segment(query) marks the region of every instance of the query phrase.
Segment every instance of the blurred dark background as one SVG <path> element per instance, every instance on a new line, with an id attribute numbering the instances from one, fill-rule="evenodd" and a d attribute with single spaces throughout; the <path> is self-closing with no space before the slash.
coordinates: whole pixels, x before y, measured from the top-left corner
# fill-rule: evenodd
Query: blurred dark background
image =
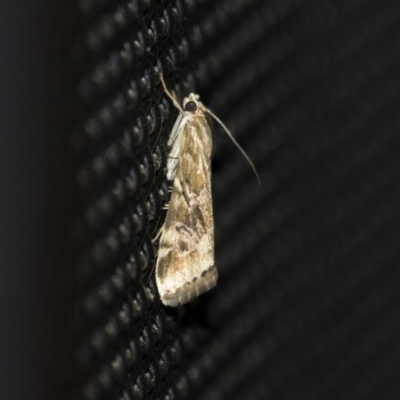
<path id="1" fill-rule="evenodd" d="M 180 399 L 274 399 L 286 400 L 353 399 L 399 399 L 400 347 L 400 161 L 400 6 L 397 0 L 328 0 L 324 2 L 303 0 L 187 0 L 165 1 L 139 0 L 79 0 L 75 3 L 19 0 L 0 7 L 0 261 L 1 347 L 0 399 L 83 399 L 87 400 Z M 177 113 L 163 93 L 155 69 L 163 73 L 168 85 L 182 98 L 192 91 L 227 124 L 257 166 L 261 179 L 260 187 L 242 156 L 216 125 L 214 134 L 213 183 L 216 236 L 216 257 L 220 275 L 219 286 L 190 304 L 174 310 L 161 305 L 152 273 L 158 245 L 150 240 L 162 225 L 168 187 L 165 177 L 168 136 Z"/>
<path id="2" fill-rule="evenodd" d="M 71 51 L 75 33 L 73 5 L 62 1 L 33 0 L 29 1 L 18 0 L 11 2 L 2 2 L 0 9 L 0 275 L 0 399 L 62 399 L 76 391 L 72 382 L 73 360 L 70 355 L 74 348 L 72 316 L 73 309 L 77 252 L 71 232 L 71 225 L 76 206 L 74 198 L 75 170 L 70 141 L 73 119 L 74 72 Z"/>

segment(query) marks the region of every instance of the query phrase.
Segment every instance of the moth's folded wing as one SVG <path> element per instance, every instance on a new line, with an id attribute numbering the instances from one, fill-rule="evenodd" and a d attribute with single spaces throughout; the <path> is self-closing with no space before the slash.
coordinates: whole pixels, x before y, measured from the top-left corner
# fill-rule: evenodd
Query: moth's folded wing
<path id="1" fill-rule="evenodd" d="M 217 272 L 214 262 L 214 238 L 211 199 L 205 199 L 201 196 L 191 202 L 189 207 L 183 195 L 174 197 L 175 192 L 171 199 L 170 206 L 160 242 L 156 271 L 157 286 L 163 303 L 167 305 L 174 306 L 185 303 L 216 285 L 217 277 Z"/>

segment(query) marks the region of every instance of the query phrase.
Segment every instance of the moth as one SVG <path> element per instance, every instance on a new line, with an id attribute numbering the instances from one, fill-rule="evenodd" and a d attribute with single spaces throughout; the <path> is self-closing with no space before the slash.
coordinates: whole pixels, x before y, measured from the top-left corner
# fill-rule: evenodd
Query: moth
<path id="1" fill-rule="evenodd" d="M 156 265 L 156 281 L 161 300 L 165 305 L 174 307 L 188 302 L 194 298 L 216 286 L 218 274 L 214 258 L 214 228 L 211 185 L 211 168 L 212 136 L 207 117 L 211 116 L 219 123 L 250 164 L 258 178 L 254 165 L 226 127 L 215 115 L 200 102 L 198 95 L 191 93 L 188 97 L 184 98 L 182 107 L 167 88 L 161 73 L 160 79 L 165 92 L 179 111 L 178 117 L 174 125 L 168 142 L 169 154 L 167 165 L 167 179 L 173 182 L 171 197 L 164 225 L 156 237 L 160 237 L 158 257 Z"/>

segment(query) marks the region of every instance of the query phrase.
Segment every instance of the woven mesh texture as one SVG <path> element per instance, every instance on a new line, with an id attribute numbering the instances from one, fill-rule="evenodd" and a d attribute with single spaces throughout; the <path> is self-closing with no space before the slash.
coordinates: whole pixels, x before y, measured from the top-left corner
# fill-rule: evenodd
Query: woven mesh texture
<path id="1" fill-rule="evenodd" d="M 400 9 L 398 0 L 221 0 L 187 0 L 165 1 L 139 0 L 79 0 L 79 31 L 75 49 L 79 71 L 77 121 L 73 141 L 80 164 L 78 175 L 82 207 L 76 224 L 82 246 L 78 269 L 80 278 L 79 313 L 82 340 L 78 352 L 85 376 L 77 397 L 88 400 L 179 399 L 397 399 L 400 391 L 398 376 L 400 369 L 400 248 L 400 111 Z M 180 100 L 191 92 L 199 93 L 203 102 L 230 128 L 256 165 L 262 181 L 260 186 L 241 154 L 214 123 L 213 194 L 216 236 L 216 260 L 220 276 L 218 286 L 192 303 L 173 310 L 160 304 L 154 277 L 154 262 L 158 247 L 151 240 L 162 225 L 169 194 L 165 174 L 168 136 L 178 112 L 163 92 L 154 68 L 161 72 Z"/>

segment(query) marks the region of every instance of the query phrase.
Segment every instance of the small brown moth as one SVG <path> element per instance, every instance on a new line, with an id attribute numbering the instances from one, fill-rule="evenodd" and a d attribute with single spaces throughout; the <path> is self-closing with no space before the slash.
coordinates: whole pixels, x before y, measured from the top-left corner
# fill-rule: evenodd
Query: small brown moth
<path id="1" fill-rule="evenodd" d="M 156 280 L 158 289 L 162 302 L 168 306 L 177 306 L 185 303 L 214 287 L 217 281 L 218 275 L 214 260 L 214 229 L 211 187 L 211 163 L 212 141 L 211 129 L 207 120 L 207 114 L 214 118 L 223 128 L 248 161 L 258 177 L 254 165 L 223 123 L 199 101 L 199 96 L 192 93 L 183 100 L 183 109 L 173 95 L 168 90 L 161 74 L 160 79 L 165 92 L 179 111 L 179 115 L 174 125 L 168 142 L 168 146 L 170 150 L 167 165 L 167 180 L 173 181 L 172 194 L 164 225 L 159 233 L 160 239 L 159 250 L 156 268 Z"/>

